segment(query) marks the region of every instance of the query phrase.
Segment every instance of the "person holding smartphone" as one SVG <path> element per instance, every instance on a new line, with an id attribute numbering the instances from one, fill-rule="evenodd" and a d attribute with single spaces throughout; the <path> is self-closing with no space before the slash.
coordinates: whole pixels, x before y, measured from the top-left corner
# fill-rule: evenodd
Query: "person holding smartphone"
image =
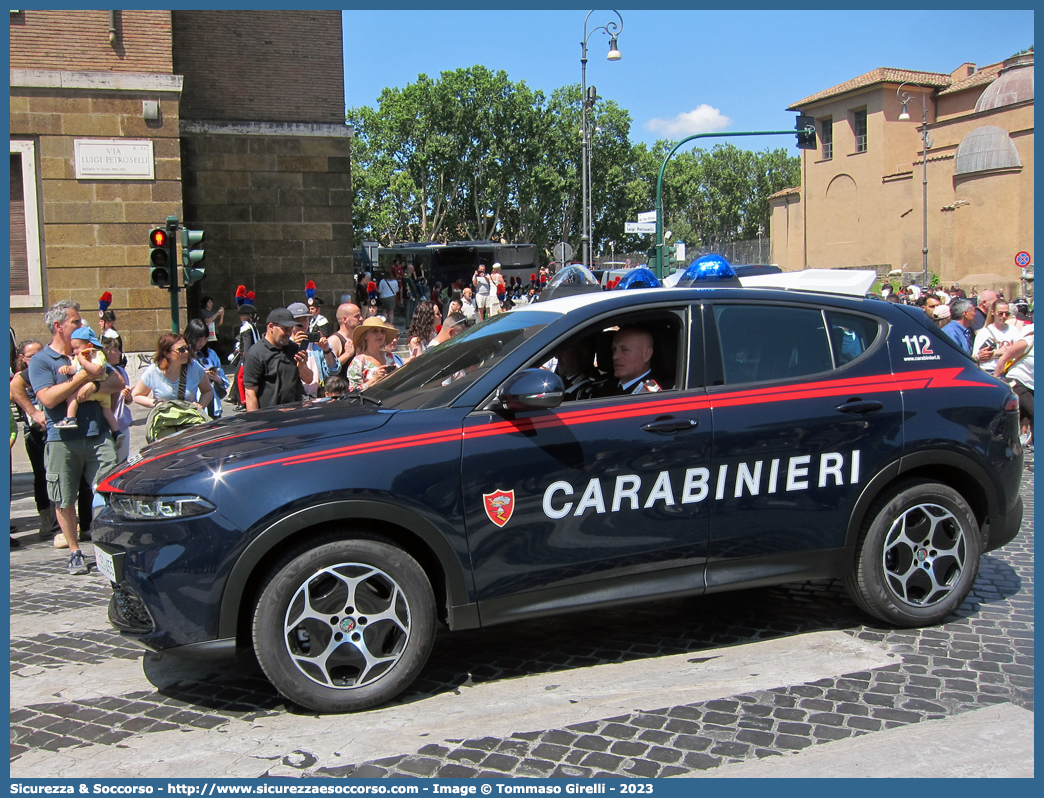
<path id="1" fill-rule="evenodd" d="M 307 396 L 318 396 L 328 376 L 336 374 L 339 366 L 336 355 L 332 350 L 324 331 L 320 328 L 309 329 L 310 309 L 303 303 L 298 302 L 289 304 L 288 309 L 298 323 L 298 329 L 291 334 L 291 341 L 297 345 L 308 354 L 312 380 L 304 384 L 304 391 Z"/>
<path id="2" fill-rule="evenodd" d="M 201 319 L 192 319 L 187 323 L 183 336 L 195 360 L 204 370 L 213 392 L 213 398 L 206 407 L 208 415 L 215 420 L 222 416 L 222 399 L 227 393 L 229 386 L 229 381 L 223 370 L 219 355 L 210 345 L 207 326 Z"/>
<path id="3" fill-rule="evenodd" d="M 994 300 L 988 310 L 987 323 L 975 333 L 973 351 L 978 352 L 984 350 L 988 356 L 980 362 L 980 367 L 987 373 L 994 374 L 998 362 L 1004 355 L 1009 347 L 1019 336 L 1019 332 L 1010 322 L 1011 317 L 1010 306 L 1004 299 Z"/>

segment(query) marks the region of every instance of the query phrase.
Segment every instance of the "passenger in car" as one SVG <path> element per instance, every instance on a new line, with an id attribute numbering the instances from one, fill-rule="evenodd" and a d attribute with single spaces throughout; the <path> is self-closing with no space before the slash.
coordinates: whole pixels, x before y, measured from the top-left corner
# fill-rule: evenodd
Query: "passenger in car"
<path id="1" fill-rule="evenodd" d="M 594 396 L 610 396 L 659 392 L 661 388 L 651 373 L 651 362 L 654 349 L 653 336 L 646 328 L 638 326 L 626 326 L 621 328 L 614 334 L 612 346 L 613 375 L 604 379 L 594 390 Z"/>
<path id="2" fill-rule="evenodd" d="M 560 346 L 555 352 L 557 363 L 555 371 L 562 379 L 565 386 L 564 397 L 565 401 L 591 398 L 596 384 L 596 373 L 593 366 L 594 349 L 592 337 L 573 339 Z"/>

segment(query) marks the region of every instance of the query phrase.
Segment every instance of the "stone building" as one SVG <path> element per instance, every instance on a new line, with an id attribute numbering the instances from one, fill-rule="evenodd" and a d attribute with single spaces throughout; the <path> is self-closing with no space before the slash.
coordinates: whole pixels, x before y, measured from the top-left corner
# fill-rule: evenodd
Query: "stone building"
<path id="1" fill-rule="evenodd" d="M 100 294 L 111 291 L 119 328 L 130 351 L 149 351 L 172 323 L 169 291 L 150 285 L 147 232 L 171 216 L 204 233 L 206 279 L 179 294 L 180 326 L 197 314 L 201 295 L 213 296 L 215 304 L 234 309 L 237 284 L 255 290 L 260 311 L 303 299 L 306 280 L 315 280 L 321 296 L 334 299 L 352 286 L 351 129 L 346 124 L 340 11 L 11 11 L 11 321 L 18 337 L 43 337 L 42 311 L 57 299 L 74 298 L 92 323 Z M 237 319 L 232 311 L 220 333 L 227 352 Z"/>
<path id="2" fill-rule="evenodd" d="M 928 269 L 948 285 L 970 275 L 994 275 L 991 281 L 1011 292 L 1019 289 L 1020 270 L 1014 258 L 1021 250 L 1032 253 L 1034 241 L 1033 54 L 1028 53 L 979 69 L 967 62 L 949 74 L 881 68 L 793 103 L 788 109 L 815 117 L 819 149 L 802 151 L 802 185 L 770 196 L 772 260 L 787 270 L 806 268 L 876 268 L 882 276 L 893 270 L 903 270 L 907 281 L 922 282 L 924 217 L 923 107 L 926 111 L 928 136 L 927 185 Z M 899 120 L 904 108 L 897 90 L 911 97 L 905 105 L 909 120 Z"/>

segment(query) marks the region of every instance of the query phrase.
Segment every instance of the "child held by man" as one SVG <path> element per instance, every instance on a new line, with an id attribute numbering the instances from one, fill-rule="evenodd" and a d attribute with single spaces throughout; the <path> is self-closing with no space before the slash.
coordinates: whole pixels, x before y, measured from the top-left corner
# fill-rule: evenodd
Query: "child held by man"
<path id="1" fill-rule="evenodd" d="M 58 372 L 66 376 L 71 376 L 82 370 L 87 372 L 94 382 L 100 382 L 106 378 L 107 357 L 101 347 L 101 343 L 93 331 L 88 327 L 81 327 L 72 332 L 71 339 L 73 361 L 71 365 L 59 367 Z M 94 394 L 87 401 L 99 402 L 107 424 L 119 444 L 119 439 L 122 434 L 112 409 L 111 396 Z M 76 415 L 80 401 L 74 396 L 67 401 L 66 417 L 53 425 L 59 429 L 77 429 Z"/>

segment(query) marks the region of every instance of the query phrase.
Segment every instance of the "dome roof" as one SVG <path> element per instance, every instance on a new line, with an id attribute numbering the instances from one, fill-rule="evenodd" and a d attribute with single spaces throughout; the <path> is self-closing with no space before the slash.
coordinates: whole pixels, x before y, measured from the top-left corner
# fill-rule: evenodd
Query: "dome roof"
<path id="1" fill-rule="evenodd" d="M 1021 166 L 1021 162 L 1014 144 L 1004 129 L 994 126 L 983 126 L 974 130 L 964 137 L 957 150 L 955 174 L 961 174 Z"/>
<path id="2" fill-rule="evenodd" d="M 985 111 L 1034 99 L 1034 83 L 1033 54 L 1023 54 L 1006 60 L 996 80 L 991 83 L 980 96 L 975 107 L 976 112 Z"/>

